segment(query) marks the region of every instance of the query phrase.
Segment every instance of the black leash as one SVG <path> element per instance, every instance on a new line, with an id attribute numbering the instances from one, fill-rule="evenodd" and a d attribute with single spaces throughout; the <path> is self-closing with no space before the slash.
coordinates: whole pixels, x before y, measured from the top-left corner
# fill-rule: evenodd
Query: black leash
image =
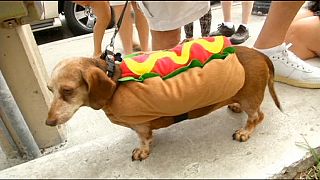
<path id="1" fill-rule="evenodd" d="M 128 2 L 127 0 L 126 2 L 123 9 L 121 14 L 116 25 L 115 26 L 115 30 L 113 36 L 112 36 L 110 44 L 107 45 L 104 52 L 101 54 L 100 58 L 107 61 L 108 67 L 108 75 L 109 77 L 113 77 L 115 70 L 115 61 L 119 61 L 120 62 L 122 61 L 121 54 L 122 53 L 114 53 L 114 44 L 115 38 L 120 28 L 124 15 Z M 112 48 L 112 50 L 107 49 L 109 48 Z"/>

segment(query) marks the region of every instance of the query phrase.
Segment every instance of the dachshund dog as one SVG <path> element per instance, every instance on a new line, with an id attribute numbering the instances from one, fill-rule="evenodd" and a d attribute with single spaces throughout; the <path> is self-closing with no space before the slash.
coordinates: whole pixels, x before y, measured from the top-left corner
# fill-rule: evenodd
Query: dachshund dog
<path id="1" fill-rule="evenodd" d="M 144 160 L 150 155 L 150 146 L 152 139 L 152 130 L 167 127 L 177 122 L 177 117 L 165 116 L 155 119 L 151 121 L 138 124 L 137 123 L 112 121 L 113 114 L 110 114 L 107 108 L 115 93 L 122 84 L 118 82 L 121 72 L 118 64 L 115 65 L 114 77 L 108 77 L 107 73 L 108 65 L 105 60 L 81 57 L 62 60 L 54 69 L 50 80 L 48 84 L 48 88 L 53 94 L 53 98 L 46 122 L 47 125 L 54 126 L 64 123 L 69 120 L 78 109 L 82 106 L 88 106 L 94 109 L 103 109 L 107 116 L 113 123 L 133 129 L 139 136 L 141 143 L 140 147 L 133 150 L 132 155 L 132 160 Z M 238 113 L 243 111 L 247 113 L 248 117 L 245 127 L 238 129 L 233 135 L 233 139 L 242 142 L 247 141 L 259 123 L 263 121 L 264 113 L 259 109 L 264 97 L 265 88 L 268 86 L 271 96 L 277 107 L 281 110 L 280 103 L 274 89 L 274 68 L 268 57 L 254 49 L 242 46 L 234 46 L 236 55 L 244 70 L 245 78 L 244 83 L 240 90 L 234 95 L 220 102 L 186 112 L 184 116 L 190 119 L 201 117 L 221 107 L 228 105 L 228 108 Z M 131 82 L 135 84 L 140 82 Z"/>

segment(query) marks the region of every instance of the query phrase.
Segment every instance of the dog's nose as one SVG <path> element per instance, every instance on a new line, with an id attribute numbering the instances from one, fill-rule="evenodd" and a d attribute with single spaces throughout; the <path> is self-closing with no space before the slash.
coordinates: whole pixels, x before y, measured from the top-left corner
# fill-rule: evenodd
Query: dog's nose
<path id="1" fill-rule="evenodd" d="M 48 120 L 50 119 L 46 120 L 45 124 L 49 126 L 56 126 L 57 124 L 57 120 Z"/>

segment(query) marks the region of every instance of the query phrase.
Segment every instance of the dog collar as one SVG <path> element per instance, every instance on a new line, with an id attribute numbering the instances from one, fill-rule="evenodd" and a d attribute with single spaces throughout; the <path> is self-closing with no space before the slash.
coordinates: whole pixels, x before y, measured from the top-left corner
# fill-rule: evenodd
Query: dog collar
<path id="1" fill-rule="evenodd" d="M 100 58 L 104 59 L 106 62 L 108 66 L 107 71 L 108 78 L 109 77 L 113 77 L 115 72 L 115 61 L 121 62 L 122 60 L 121 53 L 117 53 L 115 54 L 112 52 L 108 50 L 107 49 L 107 54 L 103 53 Z"/>
<path id="2" fill-rule="evenodd" d="M 114 76 L 115 68 L 115 64 L 114 60 L 109 59 L 111 58 L 106 58 L 106 63 L 108 64 L 107 73 L 108 77 L 113 77 Z"/>

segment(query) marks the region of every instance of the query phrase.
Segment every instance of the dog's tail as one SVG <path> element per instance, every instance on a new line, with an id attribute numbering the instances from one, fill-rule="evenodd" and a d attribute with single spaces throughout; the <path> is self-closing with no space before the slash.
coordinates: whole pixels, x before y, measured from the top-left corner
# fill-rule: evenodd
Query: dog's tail
<path id="1" fill-rule="evenodd" d="M 269 93 L 270 93 L 273 100 L 276 105 L 281 112 L 283 112 L 281 105 L 274 88 L 274 67 L 270 59 L 266 56 L 265 55 L 265 60 L 269 68 L 269 74 L 268 85 Z"/>

